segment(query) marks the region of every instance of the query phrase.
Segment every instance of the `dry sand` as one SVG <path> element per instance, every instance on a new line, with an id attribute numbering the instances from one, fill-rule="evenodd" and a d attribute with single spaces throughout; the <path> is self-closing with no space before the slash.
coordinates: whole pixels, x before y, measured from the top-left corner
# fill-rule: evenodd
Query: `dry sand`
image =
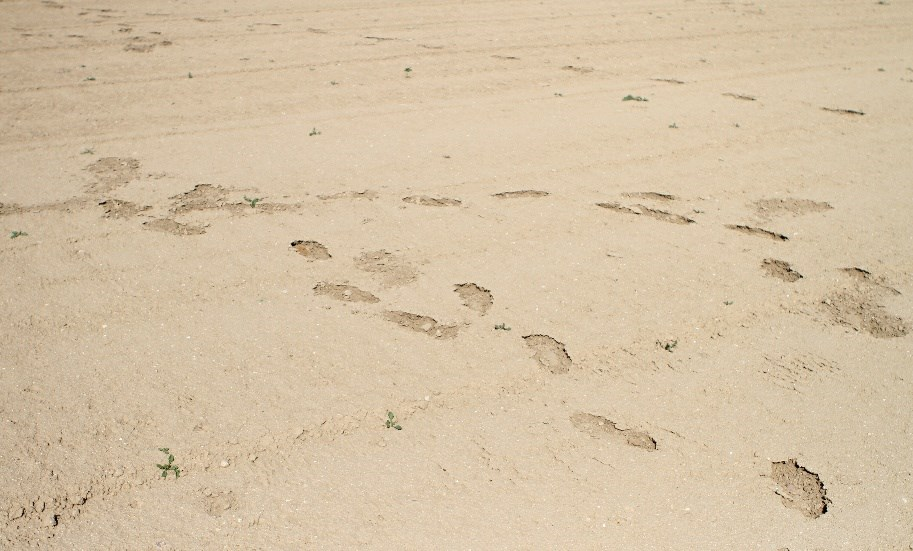
<path id="1" fill-rule="evenodd" d="M 0 0 L 0 284 L 2 288 L 0 378 L 0 548 L 11 549 L 909 549 L 913 544 L 913 374 L 911 366 L 913 307 L 913 10 L 908 0 L 849 2 L 554 2 L 184 1 Z M 168 447 L 181 476 L 160 478 Z M 390 410 L 401 430 L 384 426 Z"/>

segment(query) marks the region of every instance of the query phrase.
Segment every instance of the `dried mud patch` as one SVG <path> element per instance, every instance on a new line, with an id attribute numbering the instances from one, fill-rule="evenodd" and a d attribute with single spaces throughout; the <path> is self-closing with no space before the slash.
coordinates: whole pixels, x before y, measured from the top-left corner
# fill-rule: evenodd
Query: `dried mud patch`
<path id="1" fill-rule="evenodd" d="M 789 263 L 784 261 L 771 258 L 763 259 L 762 268 L 769 277 L 773 277 L 791 283 L 803 278 L 801 274 L 793 269 Z"/>
<path id="2" fill-rule="evenodd" d="M 182 214 L 195 211 L 224 208 L 228 200 L 228 190 L 221 187 L 208 184 L 198 184 L 192 189 L 186 192 L 170 197 L 170 199 L 174 202 L 170 210 L 175 214 Z"/>
<path id="3" fill-rule="evenodd" d="M 576 413 L 570 416 L 570 421 L 576 429 L 588 434 L 591 438 L 612 440 L 649 451 L 655 451 L 657 447 L 656 442 L 648 433 L 632 429 L 619 429 L 614 422 L 604 417 L 586 413 Z"/>
<path id="4" fill-rule="evenodd" d="M 445 325 L 438 323 L 435 319 L 428 316 L 421 315 L 400 311 L 388 311 L 383 315 L 386 320 L 393 322 L 402 327 L 431 336 L 438 339 L 451 339 L 456 337 L 458 333 L 458 327 L 454 325 Z"/>
<path id="5" fill-rule="evenodd" d="M 464 306 L 483 315 L 489 310 L 493 303 L 493 297 L 491 292 L 487 289 L 481 287 L 474 283 L 465 283 L 456 285 L 454 291 L 461 297 Z"/>
<path id="6" fill-rule="evenodd" d="M 319 260 L 326 260 L 332 258 L 327 248 L 322 244 L 316 241 L 308 240 L 297 240 L 290 243 L 293 250 L 310 261 Z"/>
<path id="7" fill-rule="evenodd" d="M 818 475 L 797 464 L 796 459 L 790 459 L 786 461 L 772 462 L 771 467 L 771 478 L 777 485 L 775 492 L 780 498 L 785 507 L 798 510 L 807 517 L 816 518 L 826 513 L 830 502 L 826 495 L 826 490 Z"/>
<path id="8" fill-rule="evenodd" d="M 731 224 L 724 227 L 747 235 L 766 238 L 779 241 L 786 241 L 790 238 L 786 236 L 769 230 L 745 225 L 733 225 Z"/>
<path id="9" fill-rule="evenodd" d="M 375 303 L 379 302 L 379 298 L 372 294 L 350 285 L 323 283 L 317 284 L 313 289 L 316 295 L 326 296 L 338 300 L 348 302 Z"/>
<path id="10" fill-rule="evenodd" d="M 533 356 L 539 364 L 547 369 L 554 374 L 559 374 L 568 373 L 573 363 L 571 358 L 567 352 L 564 344 L 547 335 L 538 334 L 528 335 L 523 337 L 527 346 L 534 352 Z"/>
<path id="11" fill-rule="evenodd" d="M 401 199 L 406 203 L 424 206 L 439 207 L 459 206 L 462 204 L 460 200 L 449 198 L 439 198 L 422 195 L 410 196 Z"/>
<path id="12" fill-rule="evenodd" d="M 151 220 L 143 223 L 143 227 L 147 229 L 169 233 L 180 236 L 199 235 L 206 233 L 204 227 L 180 223 L 172 219 L 161 219 Z"/>

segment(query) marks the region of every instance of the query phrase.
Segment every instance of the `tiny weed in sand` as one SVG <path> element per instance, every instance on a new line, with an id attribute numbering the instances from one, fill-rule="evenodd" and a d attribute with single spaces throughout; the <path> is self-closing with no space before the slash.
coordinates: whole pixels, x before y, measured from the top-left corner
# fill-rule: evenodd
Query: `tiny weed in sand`
<path id="1" fill-rule="evenodd" d="M 309 134 L 309 136 L 313 136 L 320 135 L 321 133 L 320 131 L 315 128 L 317 127 L 313 127 Z"/>
<path id="2" fill-rule="evenodd" d="M 506 324 L 502 323 L 494 326 L 494 329 L 497 330 L 509 331 L 512 329 L 511 328 L 506 326 Z"/>
<path id="3" fill-rule="evenodd" d="M 677 345 L 679 341 L 675 340 L 665 342 L 657 341 L 656 340 L 656 344 L 665 350 L 669 352 L 673 352 Z"/>
<path id="4" fill-rule="evenodd" d="M 646 102 L 649 100 L 646 98 L 641 96 L 627 95 L 623 97 L 622 101 L 631 101 Z"/>
<path id="5" fill-rule="evenodd" d="M 191 72 L 188 72 L 187 77 L 191 79 L 194 78 Z"/>
<path id="6" fill-rule="evenodd" d="M 248 198 L 246 195 L 242 198 L 249 204 L 251 208 L 255 208 L 258 202 L 259 202 L 263 199 L 261 198 Z"/>
<path id="7" fill-rule="evenodd" d="M 557 92 L 555 92 L 554 95 L 556 97 L 563 97 L 563 93 Z"/>
<path id="8" fill-rule="evenodd" d="M 678 127 L 676 123 L 674 122 L 668 126 L 670 127 L 668 128 L 674 129 L 678 129 Z"/>
<path id="9" fill-rule="evenodd" d="M 167 455 L 168 460 L 166 464 L 156 464 L 157 468 L 161 469 L 161 478 L 167 478 L 168 472 L 174 472 L 175 478 L 179 478 L 180 474 L 180 468 L 173 464 L 175 458 L 170 452 L 169 448 L 159 448 L 159 451 Z"/>
<path id="10" fill-rule="evenodd" d="M 402 430 L 402 427 L 398 423 L 393 412 L 389 411 L 387 413 L 387 418 L 385 424 L 386 428 L 392 428 L 398 430 Z"/>
<path id="11" fill-rule="evenodd" d="M 412 68 L 410 67 L 406 67 L 404 70 L 405 74 L 406 72 L 407 74 L 412 72 Z"/>
<path id="12" fill-rule="evenodd" d="M 729 306 L 733 304 L 733 301 L 729 300 L 725 300 L 723 303 L 725 304 L 723 305 Z"/>
<path id="13" fill-rule="evenodd" d="M 339 84 L 337 81 L 330 81 L 330 85 L 335 86 Z"/>
<path id="14" fill-rule="evenodd" d="M 16 230 L 11 232 L 10 237 L 12 239 L 28 235 L 27 233 L 23 231 Z"/>
<path id="15" fill-rule="evenodd" d="M 95 81 L 96 79 L 95 77 L 91 76 L 85 78 L 86 81 Z"/>
<path id="16" fill-rule="evenodd" d="M 92 155 L 95 153 L 93 148 L 86 148 L 82 150 L 80 154 L 87 155 Z"/>

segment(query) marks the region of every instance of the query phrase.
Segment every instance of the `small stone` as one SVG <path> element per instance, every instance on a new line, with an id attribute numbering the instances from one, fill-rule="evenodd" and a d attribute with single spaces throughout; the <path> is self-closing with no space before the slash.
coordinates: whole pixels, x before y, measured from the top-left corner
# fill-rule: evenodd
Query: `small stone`
<path id="1" fill-rule="evenodd" d="M 422 331 L 427 332 L 431 330 L 434 326 L 432 323 L 429 322 L 424 324 L 421 327 Z"/>
<path id="2" fill-rule="evenodd" d="M 224 459 L 219 463 L 220 467 L 225 468 L 229 466 L 229 461 Z"/>
<path id="3" fill-rule="evenodd" d="M 58 522 L 58 516 L 55 514 L 50 514 L 44 517 L 44 523 L 46 526 L 53 527 L 57 526 Z"/>

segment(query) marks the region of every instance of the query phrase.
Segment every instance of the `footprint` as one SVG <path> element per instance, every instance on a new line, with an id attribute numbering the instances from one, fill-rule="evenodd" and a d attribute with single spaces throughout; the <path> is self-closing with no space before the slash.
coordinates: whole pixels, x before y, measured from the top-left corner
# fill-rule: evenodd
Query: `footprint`
<path id="1" fill-rule="evenodd" d="M 618 429 L 614 422 L 606 418 L 588 413 L 576 413 L 569 417 L 574 427 L 596 439 L 606 438 L 650 451 L 655 451 L 657 447 L 656 442 L 648 433 L 632 429 Z"/>
<path id="2" fill-rule="evenodd" d="M 896 289 L 887 284 L 885 279 L 882 277 L 875 276 L 870 272 L 864 269 L 856 267 L 851 267 L 840 270 L 856 281 L 878 287 L 896 295 L 902 294 Z"/>
<path id="3" fill-rule="evenodd" d="M 291 247 L 299 254 L 311 261 L 316 260 L 326 260 L 332 258 L 326 247 L 322 244 L 316 241 L 310 241 L 296 240 L 291 243 Z"/>
<path id="4" fill-rule="evenodd" d="M 347 285 L 325 283 L 321 282 L 316 285 L 313 289 L 316 295 L 328 296 L 337 300 L 352 302 L 377 303 L 380 299 L 370 293 L 353 286 Z"/>
<path id="5" fill-rule="evenodd" d="M 730 224 L 725 226 L 726 228 L 749 235 L 761 237 L 764 237 L 775 240 L 786 241 L 789 239 L 787 236 L 764 229 L 743 225 L 734 225 Z"/>
<path id="6" fill-rule="evenodd" d="M 757 97 L 749 95 L 736 93 L 727 92 L 722 94 L 724 96 L 730 97 L 741 100 L 748 101 L 756 101 Z"/>
<path id="7" fill-rule="evenodd" d="M 796 509 L 809 518 L 816 518 L 826 513 L 830 502 L 826 495 L 826 490 L 818 475 L 809 471 L 797 463 L 795 459 L 771 463 L 771 478 L 778 485 L 774 492 L 780 496 L 783 504 L 786 508 Z"/>
<path id="8" fill-rule="evenodd" d="M 114 218 L 123 219 L 135 216 L 139 213 L 152 208 L 148 206 L 139 206 L 131 202 L 114 199 L 99 201 L 98 205 L 104 208 L 104 218 Z"/>
<path id="9" fill-rule="evenodd" d="M 418 196 L 410 196 L 403 198 L 403 202 L 425 206 L 441 207 L 452 206 L 460 206 L 462 201 L 450 198 L 437 198 L 421 195 Z"/>
<path id="10" fill-rule="evenodd" d="M 215 491 L 209 488 L 205 488 L 201 490 L 204 500 L 204 506 L 206 511 L 209 515 L 217 517 L 229 511 L 237 508 L 237 500 L 232 491 Z"/>
<path id="11" fill-rule="evenodd" d="M 832 210 L 833 208 L 828 202 L 820 202 L 806 199 L 784 198 L 773 198 L 771 199 L 763 199 L 756 201 L 752 204 L 757 214 L 762 217 L 769 217 L 789 214 L 795 216 Z"/>
<path id="12" fill-rule="evenodd" d="M 372 190 L 365 190 L 361 191 L 346 191 L 328 195 L 317 195 L 318 199 L 323 200 L 352 199 L 362 199 L 373 200 L 379 197 L 378 193 Z"/>
<path id="13" fill-rule="evenodd" d="M 547 335 L 538 334 L 528 335 L 523 337 L 528 347 L 534 351 L 534 357 L 540 364 L 554 374 L 559 374 L 568 373 L 573 362 L 567 352 L 564 344 Z"/>
<path id="14" fill-rule="evenodd" d="M 625 197 L 670 202 L 678 199 L 676 196 L 669 194 L 654 192 L 636 192 L 632 193 L 623 193 Z"/>
<path id="15" fill-rule="evenodd" d="M 215 186 L 210 184 L 198 184 L 188 191 L 168 198 L 173 202 L 170 210 L 175 214 L 182 214 L 195 211 L 217 209 L 225 207 L 228 200 L 228 190 L 219 186 Z"/>
<path id="16" fill-rule="evenodd" d="M 94 174 L 97 181 L 87 187 L 88 191 L 93 192 L 106 193 L 125 185 L 139 178 L 139 172 L 140 164 L 138 160 L 131 158 L 105 157 L 99 159 L 87 166 L 86 170 Z"/>
<path id="17" fill-rule="evenodd" d="M 822 300 L 821 305 L 826 313 L 834 323 L 851 327 L 856 330 L 867 333 L 877 338 L 895 338 L 905 336 L 909 331 L 909 327 L 902 318 L 891 314 L 879 303 L 872 292 L 861 289 L 842 289 Z"/>
<path id="18" fill-rule="evenodd" d="M 535 198 L 548 196 L 550 194 L 546 191 L 530 190 L 521 190 L 515 191 L 502 192 L 493 194 L 494 197 L 503 199 L 522 198 Z"/>
<path id="19" fill-rule="evenodd" d="M 438 339 L 450 339 L 456 337 L 458 332 L 458 327 L 454 325 L 444 325 L 440 324 L 433 318 L 426 316 L 400 311 L 387 311 L 384 316 L 387 320 L 414 331 L 423 333 Z"/>
<path id="20" fill-rule="evenodd" d="M 648 207 L 639 204 L 628 207 L 616 202 L 609 202 L 605 203 L 597 203 L 596 205 L 602 208 L 626 214 L 641 215 L 656 219 L 665 222 L 685 225 L 695 223 L 695 220 L 677 214 Z"/>
<path id="21" fill-rule="evenodd" d="M 142 223 L 145 228 L 152 230 L 165 232 L 180 236 L 197 235 L 205 234 L 205 228 L 176 222 L 174 219 L 157 219 Z"/>
<path id="22" fill-rule="evenodd" d="M 454 290 L 461 298 L 465 306 L 484 315 L 493 304 L 493 297 L 490 291 L 481 287 L 474 283 L 466 283 L 456 285 Z"/>
<path id="23" fill-rule="evenodd" d="M 769 258 L 763 260 L 762 267 L 768 276 L 777 278 L 787 282 L 794 282 L 804 278 L 800 273 L 792 269 L 791 265 L 785 261 Z"/>
<path id="24" fill-rule="evenodd" d="M 415 268 L 402 257 L 384 250 L 363 253 L 354 259 L 355 265 L 360 270 L 381 275 L 383 284 L 387 286 L 395 286 L 404 285 L 417 279 L 418 274 Z"/>

